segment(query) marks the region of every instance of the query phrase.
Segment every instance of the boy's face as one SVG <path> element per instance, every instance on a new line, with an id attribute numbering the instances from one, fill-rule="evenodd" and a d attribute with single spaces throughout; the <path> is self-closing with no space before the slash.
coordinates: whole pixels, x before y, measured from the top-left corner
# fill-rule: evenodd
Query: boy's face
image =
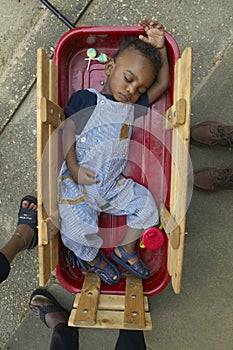
<path id="1" fill-rule="evenodd" d="M 110 94 L 114 97 L 116 101 L 126 103 L 136 103 L 140 96 L 147 91 L 149 87 L 153 84 L 156 76 L 155 70 L 150 60 L 137 50 L 132 48 L 128 48 L 121 53 L 114 61 L 110 60 L 106 65 L 106 73 L 108 78 L 102 91 L 102 93 Z"/>

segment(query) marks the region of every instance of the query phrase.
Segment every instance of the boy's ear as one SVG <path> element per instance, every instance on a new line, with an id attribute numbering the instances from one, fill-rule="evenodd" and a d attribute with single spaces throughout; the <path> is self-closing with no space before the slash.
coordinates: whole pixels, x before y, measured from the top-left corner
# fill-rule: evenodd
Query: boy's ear
<path id="1" fill-rule="evenodd" d="M 110 58 L 106 64 L 105 65 L 105 72 L 107 76 L 110 76 L 111 73 L 113 68 L 114 68 L 115 62 L 114 64 L 114 59 Z"/>

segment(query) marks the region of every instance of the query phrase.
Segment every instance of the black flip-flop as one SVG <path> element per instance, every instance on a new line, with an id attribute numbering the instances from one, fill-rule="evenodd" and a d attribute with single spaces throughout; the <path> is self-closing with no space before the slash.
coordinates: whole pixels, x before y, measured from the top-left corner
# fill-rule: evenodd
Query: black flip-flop
<path id="1" fill-rule="evenodd" d="M 40 307 L 41 306 L 34 306 L 37 307 L 39 310 L 39 315 L 42 322 L 49 328 L 45 320 L 46 314 L 60 311 L 65 312 L 69 315 L 69 311 L 67 310 L 59 304 L 55 297 L 48 291 L 45 289 L 38 288 L 32 293 L 30 298 L 29 305 L 30 309 L 32 310 L 31 302 L 35 296 L 43 296 L 50 300 L 53 304 L 53 305 L 44 306 Z"/>
<path id="2" fill-rule="evenodd" d="M 34 235 L 28 248 L 26 249 L 33 249 L 38 243 L 38 230 L 37 226 L 38 224 L 37 217 L 38 219 L 37 211 L 28 209 L 29 208 L 22 208 L 22 205 L 23 201 L 28 201 L 29 205 L 33 203 L 37 206 L 37 198 L 33 196 L 28 195 L 24 197 L 23 197 L 21 201 L 19 210 L 18 215 L 18 221 L 17 225 L 24 224 L 26 224 L 32 228 L 34 232 Z"/>

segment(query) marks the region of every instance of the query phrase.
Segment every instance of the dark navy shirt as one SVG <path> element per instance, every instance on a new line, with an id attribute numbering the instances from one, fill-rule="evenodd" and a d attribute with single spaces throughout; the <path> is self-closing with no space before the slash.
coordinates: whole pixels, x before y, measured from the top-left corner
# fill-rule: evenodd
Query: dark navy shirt
<path id="1" fill-rule="evenodd" d="M 66 118 L 70 117 L 74 120 L 76 127 L 76 134 L 80 134 L 84 128 L 88 120 L 92 114 L 97 104 L 97 95 L 89 90 L 85 89 L 86 90 L 80 90 L 72 94 L 69 100 L 67 105 L 64 109 L 65 114 Z M 148 97 L 147 92 L 141 95 L 136 104 L 134 104 L 135 108 L 135 119 L 143 115 L 147 114 L 148 104 Z M 107 98 L 113 101 L 116 101 L 112 95 L 102 94 Z"/>

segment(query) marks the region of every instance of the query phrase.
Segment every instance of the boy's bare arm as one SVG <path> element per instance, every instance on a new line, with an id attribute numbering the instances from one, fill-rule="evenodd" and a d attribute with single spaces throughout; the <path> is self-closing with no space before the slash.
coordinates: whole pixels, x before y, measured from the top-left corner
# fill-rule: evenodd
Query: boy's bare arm
<path id="1" fill-rule="evenodd" d="M 63 149 L 64 155 L 66 162 L 67 167 L 71 174 L 75 182 L 82 185 L 89 185 L 94 184 L 98 182 L 98 180 L 96 180 L 96 174 L 90 170 L 83 167 L 78 164 L 76 158 L 76 149 L 75 130 L 75 126 L 74 122 L 70 119 L 66 119 L 63 132 Z"/>
<path id="2" fill-rule="evenodd" d="M 160 50 L 161 58 L 161 62 L 162 64 L 155 83 L 149 88 L 147 92 L 148 94 L 149 104 L 153 103 L 156 100 L 166 91 L 169 86 L 170 82 L 169 71 L 169 66 L 166 46 L 165 43 L 164 29 L 162 25 L 155 21 L 150 21 L 147 19 L 143 19 L 138 23 L 143 27 L 145 31 L 147 36 L 140 35 L 139 38 L 144 41 L 154 46 Z"/>

